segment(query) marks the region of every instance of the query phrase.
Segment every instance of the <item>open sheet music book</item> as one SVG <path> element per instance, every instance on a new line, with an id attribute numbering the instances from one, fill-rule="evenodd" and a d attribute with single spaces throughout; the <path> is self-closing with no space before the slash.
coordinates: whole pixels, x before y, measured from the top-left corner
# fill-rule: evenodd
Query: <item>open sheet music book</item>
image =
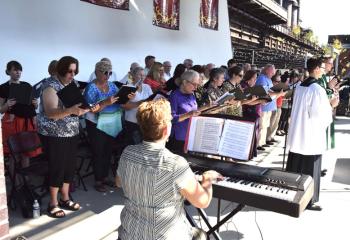
<path id="1" fill-rule="evenodd" d="M 192 117 L 190 121 L 186 138 L 185 147 L 184 151 L 186 152 L 190 151 L 204 153 L 229 157 L 240 160 L 247 160 L 250 158 L 251 148 L 255 127 L 254 122 L 227 119 L 211 117 L 200 117 Z"/>

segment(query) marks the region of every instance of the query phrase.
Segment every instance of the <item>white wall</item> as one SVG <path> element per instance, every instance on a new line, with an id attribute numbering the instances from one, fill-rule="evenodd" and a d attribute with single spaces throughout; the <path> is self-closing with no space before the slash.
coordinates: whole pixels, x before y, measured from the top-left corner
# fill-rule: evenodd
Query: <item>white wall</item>
<path id="1" fill-rule="evenodd" d="M 158 61 L 170 60 L 175 68 L 176 63 L 182 62 L 186 58 L 192 58 L 195 64 L 203 64 L 212 62 L 218 65 L 226 64 L 227 60 L 232 57 L 227 6 L 227 0 L 219 0 L 219 31 L 210 30 L 199 27 L 199 10 L 200 0 L 181 0 L 180 7 L 180 30 L 178 31 L 161 28 L 152 25 L 153 9 L 153 0 L 130 0 L 130 11 L 117 10 L 98 6 L 77 0 L 0 0 L 0 84 L 9 79 L 4 72 L 7 62 L 11 60 L 17 60 L 23 65 L 23 72 L 21 80 L 35 83 L 48 75 L 47 66 L 50 61 L 68 55 L 76 57 L 80 63 L 80 72 L 76 79 L 81 80 L 86 80 L 94 68 L 94 64 L 102 57 L 108 57 L 112 60 L 113 68 L 117 73 L 118 78 L 123 77 L 128 70 L 131 62 L 136 61 L 143 66 L 145 55 L 155 55 Z"/>

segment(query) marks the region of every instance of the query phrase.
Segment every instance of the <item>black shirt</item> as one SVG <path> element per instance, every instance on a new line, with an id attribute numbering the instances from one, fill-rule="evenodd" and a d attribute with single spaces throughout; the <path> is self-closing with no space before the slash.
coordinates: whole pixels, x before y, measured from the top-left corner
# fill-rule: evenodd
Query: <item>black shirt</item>
<path id="1" fill-rule="evenodd" d="M 15 115 L 16 116 L 24 118 L 31 118 L 35 116 L 36 114 L 34 104 L 28 105 L 17 103 L 12 107 L 12 109 L 8 111 L 10 113 Z M 0 98 L 1 98 L 5 99 L 5 103 L 8 99 L 10 87 L 10 84 L 8 80 L 7 82 L 1 85 L 0 86 Z M 26 84 L 31 86 L 29 83 L 21 81 L 19 84 Z"/>

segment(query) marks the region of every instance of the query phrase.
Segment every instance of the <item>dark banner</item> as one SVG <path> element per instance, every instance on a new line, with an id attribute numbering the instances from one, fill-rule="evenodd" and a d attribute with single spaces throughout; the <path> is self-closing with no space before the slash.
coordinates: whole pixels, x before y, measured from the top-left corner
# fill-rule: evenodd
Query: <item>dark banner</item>
<path id="1" fill-rule="evenodd" d="M 80 1 L 86 2 L 97 5 L 101 6 L 106 7 L 117 9 L 125 10 L 129 10 L 129 0 L 82 0 Z"/>
<path id="2" fill-rule="evenodd" d="M 160 27 L 161 27 L 174 30 L 178 30 L 179 28 L 179 14 L 180 0 L 155 0 L 153 2 L 154 4 L 154 8 L 153 25 Z"/>
<path id="3" fill-rule="evenodd" d="M 201 0 L 200 13 L 200 25 L 201 27 L 210 29 L 214 30 L 218 30 L 218 23 L 219 13 L 218 6 L 219 0 Z"/>

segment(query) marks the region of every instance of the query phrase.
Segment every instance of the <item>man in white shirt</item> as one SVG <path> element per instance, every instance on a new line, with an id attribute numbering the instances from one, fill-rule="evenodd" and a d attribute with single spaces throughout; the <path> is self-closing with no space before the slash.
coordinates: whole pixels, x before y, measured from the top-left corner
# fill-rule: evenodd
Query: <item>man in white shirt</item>
<path id="1" fill-rule="evenodd" d="M 115 72 L 113 70 L 112 73 L 109 78 L 108 81 L 114 82 L 117 81 L 117 76 Z M 96 75 L 95 72 L 96 71 L 92 72 L 89 78 L 88 82 L 90 82 L 96 79 Z M 107 58 L 103 58 L 99 61 L 105 61 L 111 64 L 112 66 L 111 60 Z"/>
<path id="2" fill-rule="evenodd" d="M 164 69 L 164 79 L 167 81 L 172 77 L 171 70 L 172 67 L 170 61 L 164 61 L 163 65 Z"/>
<path id="3" fill-rule="evenodd" d="M 307 209 L 320 211 L 322 208 L 314 203 L 319 200 L 320 184 L 320 178 L 322 154 L 326 149 L 326 129 L 332 120 L 332 106 L 335 106 L 339 100 L 335 99 L 331 100 L 331 104 L 324 89 L 317 83 L 317 79 L 319 79 L 323 72 L 324 66 L 321 59 L 316 59 L 312 58 L 307 61 L 307 66 L 310 76 L 300 84 L 296 86 L 293 98 L 290 126 L 288 133 L 287 147 L 289 151 L 286 170 L 292 172 L 306 174 L 312 176 L 314 180 L 314 193 L 313 197 L 309 203 Z"/>
<path id="4" fill-rule="evenodd" d="M 134 62 L 130 65 L 130 71 L 120 80 L 118 81 L 124 84 L 128 84 L 132 82 L 131 79 L 131 73 L 133 70 L 134 69 L 138 67 L 140 67 L 140 65 L 138 63 Z"/>

